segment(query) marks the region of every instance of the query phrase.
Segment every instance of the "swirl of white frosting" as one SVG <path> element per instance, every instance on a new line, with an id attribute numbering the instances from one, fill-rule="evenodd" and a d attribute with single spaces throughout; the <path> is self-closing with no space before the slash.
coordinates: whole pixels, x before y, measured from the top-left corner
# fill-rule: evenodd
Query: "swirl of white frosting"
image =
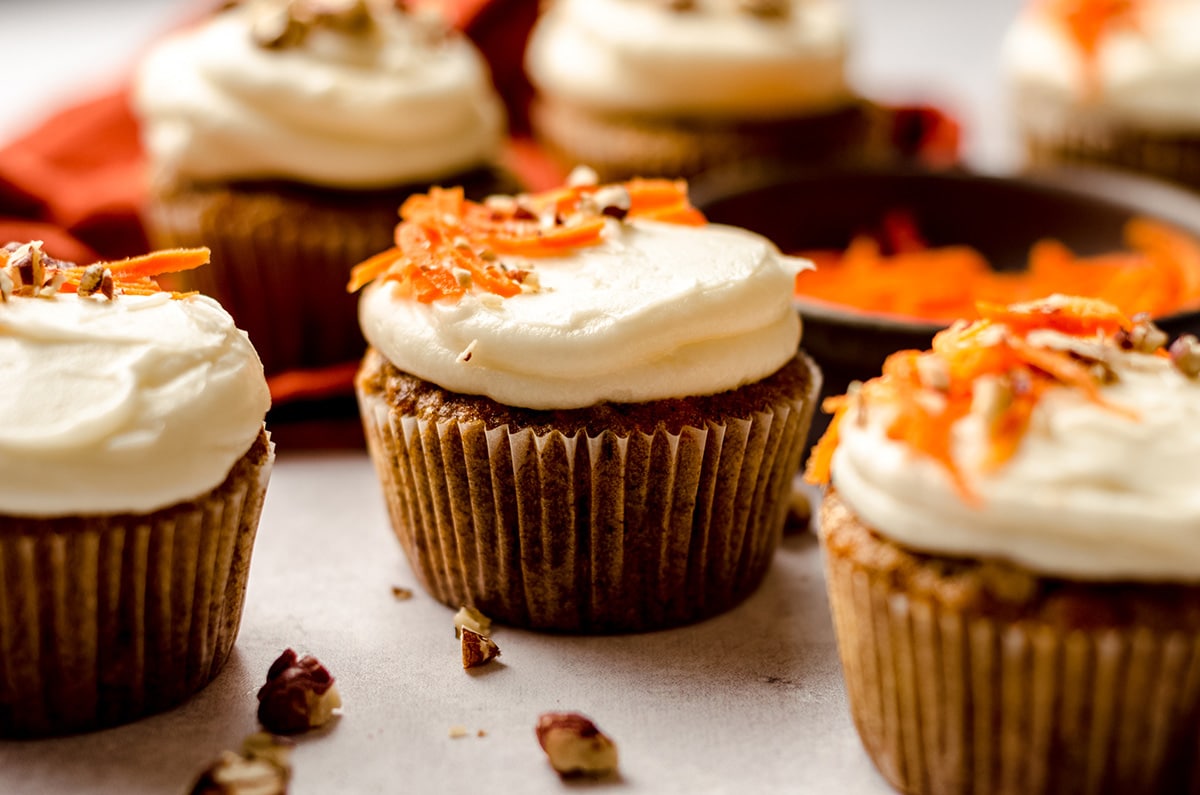
<path id="1" fill-rule="evenodd" d="M 377 11 L 371 29 L 351 34 L 315 26 L 299 46 L 267 48 L 255 43 L 251 28 L 269 4 L 256 0 L 216 16 L 197 28 L 175 34 L 156 46 L 139 66 L 134 101 L 143 123 L 141 132 L 155 172 L 168 179 L 215 180 L 280 178 L 333 187 L 367 188 L 433 180 L 480 166 L 496 155 L 504 133 L 504 113 L 482 57 L 464 37 L 452 34 L 433 42 L 417 16 Z"/>
<path id="2" fill-rule="evenodd" d="M 980 501 L 976 506 L 963 501 L 942 466 L 887 435 L 890 407 L 867 401 L 863 417 L 853 408 L 840 423 L 840 443 L 833 457 L 833 481 L 839 494 L 868 525 L 898 543 L 925 552 L 953 556 L 1007 559 L 1044 575 L 1101 581 L 1200 581 L 1200 492 L 1196 462 L 1200 460 L 1200 382 L 1186 379 L 1165 358 L 1125 352 L 1115 364 L 1118 382 L 1101 388 L 1105 401 L 1133 410 L 1136 420 L 1090 401 L 1079 390 L 1059 387 L 1048 392 L 1036 408 L 1015 456 L 997 471 L 984 474 L 979 465 L 987 442 L 981 417 L 971 413 L 953 427 L 952 454 Z"/>
<path id="3" fill-rule="evenodd" d="M 1095 83 L 1089 86 L 1086 57 L 1061 22 L 1036 6 L 1020 16 L 1007 35 L 1004 46 L 1004 59 L 1008 76 L 1023 107 L 1026 122 L 1053 134 L 1065 120 L 1083 112 L 1116 121 L 1127 121 L 1139 127 L 1173 130 L 1200 129 L 1200 3 L 1196 0 L 1159 0 L 1138 5 L 1135 25 L 1114 27 L 1100 41 L 1093 66 Z"/>
<path id="4" fill-rule="evenodd" d="M 789 13 L 779 18 L 760 18 L 739 9 L 733 0 L 698 0 L 694 9 L 676 13 L 660 3 L 643 0 L 558 0 L 543 14 L 530 37 L 525 65 L 532 82 L 544 94 L 594 111 L 653 115 L 719 118 L 753 117 L 770 118 L 828 109 L 845 104 L 850 99 L 844 72 L 847 47 L 847 24 L 841 4 L 832 0 L 791 0 Z"/>
<path id="5" fill-rule="evenodd" d="M 715 225 L 700 228 L 637 220 L 625 223 L 609 221 L 601 242 L 560 256 L 531 259 L 505 258 L 505 263 L 534 271 L 542 289 L 499 300 L 470 293 L 459 301 L 420 302 L 396 297 L 393 283 L 376 283 L 365 292 L 360 305 L 360 322 L 367 340 L 397 367 L 453 392 L 485 395 L 501 403 L 535 409 L 563 409 L 590 406 L 604 401 L 633 402 L 715 393 L 738 387 L 774 373 L 796 354 L 800 333 L 799 319 L 790 302 L 795 274 L 809 263 L 782 255 L 767 239 L 740 229 Z"/>
<path id="6" fill-rule="evenodd" d="M 199 496 L 220 484 L 260 432 L 270 400 L 261 365 L 246 336 L 216 302 L 200 295 L 173 301 L 166 293 L 149 296 L 118 296 L 113 302 L 62 295 L 49 298 L 10 297 L 0 308 L 0 441 L 0 514 L 43 517 L 151 511 Z"/>

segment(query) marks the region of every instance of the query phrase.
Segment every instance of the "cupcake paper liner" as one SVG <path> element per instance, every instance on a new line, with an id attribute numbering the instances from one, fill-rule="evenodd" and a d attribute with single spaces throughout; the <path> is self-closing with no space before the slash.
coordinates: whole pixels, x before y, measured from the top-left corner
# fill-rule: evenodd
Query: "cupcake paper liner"
<path id="1" fill-rule="evenodd" d="M 972 611 L 902 588 L 893 575 L 826 546 L 826 577 L 852 716 L 867 752 L 883 776 L 902 793 L 960 793 L 1200 793 L 1197 763 L 1200 740 L 1200 631 L 1098 623 L 1069 629 L 1044 621 Z M 861 558 L 878 563 L 880 556 L 868 551 Z M 923 575 L 939 577 L 934 568 Z"/>
<path id="2" fill-rule="evenodd" d="M 374 207 L 323 205 L 280 194 L 199 189 L 153 198 L 146 211 L 148 230 L 154 247 L 206 246 L 212 250 L 212 264 L 178 275 L 170 287 L 181 290 L 196 290 L 217 299 L 247 332 L 268 373 L 340 364 L 360 358 L 366 346 L 357 324 L 357 297 L 345 291 L 352 266 L 393 245 L 392 232 L 397 220 L 398 200 L 388 200 Z"/>
<path id="3" fill-rule="evenodd" d="M 428 189 L 428 184 L 362 191 L 340 191 L 279 182 L 176 186 L 162 189 L 152 195 L 143 211 L 150 242 L 158 248 L 206 246 L 212 250 L 211 264 L 170 277 L 170 288 L 197 291 L 216 298 L 248 334 L 269 374 L 359 361 L 366 347 L 357 322 L 358 297 L 346 291 L 353 266 L 393 246 L 399 207 L 410 194 Z M 481 168 L 446 179 L 445 184 L 462 184 L 468 197 L 479 199 L 491 193 L 514 192 L 519 186 L 508 173 L 498 168 Z"/>
<path id="4" fill-rule="evenodd" d="M 1034 99 L 1017 103 L 1019 114 L 1024 116 L 1023 133 L 1028 159 L 1033 166 L 1050 166 L 1066 164 L 1095 164 L 1115 167 L 1147 174 L 1200 191 L 1200 131 L 1194 133 L 1166 131 L 1140 127 L 1112 119 L 1101 113 L 1082 109 L 1069 118 L 1063 119 L 1060 114 L 1047 114 Z"/>
<path id="5" fill-rule="evenodd" d="M 224 666 L 239 629 L 250 559 L 271 465 L 265 433 L 221 486 L 197 499 L 141 516 L 129 514 L 44 519 L 0 516 L 0 736 L 24 737 L 77 732 L 125 722 L 175 705 L 210 682 Z"/>
<path id="6" fill-rule="evenodd" d="M 780 537 L 789 493 L 812 412 L 813 396 L 787 401 L 744 419 L 726 419 L 671 432 L 587 435 L 487 427 L 482 420 L 436 422 L 394 413 L 381 395 L 364 393 L 360 384 L 359 397 L 369 447 L 383 485 L 394 529 L 424 589 L 449 606 L 469 605 L 504 623 L 547 630 L 612 632 L 645 630 L 688 623 L 730 608 L 761 582 Z"/>
<path id="7" fill-rule="evenodd" d="M 845 160 L 857 162 L 866 158 L 874 110 L 866 103 L 857 103 L 843 109 L 800 117 L 753 122 L 705 121 L 594 113 L 543 97 L 531 106 L 530 119 L 539 142 L 566 167 L 584 163 L 595 169 L 603 182 L 641 176 L 688 177 L 713 167 L 760 159 L 781 160 L 794 163 L 823 164 Z"/>

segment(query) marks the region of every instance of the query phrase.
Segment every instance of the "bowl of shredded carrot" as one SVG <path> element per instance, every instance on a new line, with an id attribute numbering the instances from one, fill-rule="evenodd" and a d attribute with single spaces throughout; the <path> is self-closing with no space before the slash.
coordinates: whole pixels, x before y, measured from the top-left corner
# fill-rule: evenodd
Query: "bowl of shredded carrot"
<path id="1" fill-rule="evenodd" d="M 714 174 L 693 184 L 693 202 L 711 221 L 746 227 L 769 237 L 786 252 L 810 257 L 818 268 L 797 276 L 795 302 L 804 320 L 803 345 L 824 370 L 827 392 L 840 395 L 850 381 L 877 376 L 887 356 L 901 349 L 928 349 L 934 334 L 958 318 L 978 319 L 977 302 L 1008 305 L 1060 293 L 1103 299 L 1130 316 L 1147 313 L 1170 335 L 1200 331 L 1200 196 L 1144 177 L 1096 169 L 1065 169 L 1013 177 L 989 176 L 960 171 L 935 172 L 903 168 L 874 170 L 810 170 L 770 175 L 744 172 Z"/>

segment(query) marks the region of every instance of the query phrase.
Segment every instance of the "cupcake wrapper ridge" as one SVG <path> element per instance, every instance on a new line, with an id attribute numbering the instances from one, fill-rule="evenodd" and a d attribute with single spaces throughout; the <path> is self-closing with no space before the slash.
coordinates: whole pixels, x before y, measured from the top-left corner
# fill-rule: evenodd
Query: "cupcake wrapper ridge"
<path id="1" fill-rule="evenodd" d="M 433 422 L 410 416 L 394 416 L 382 397 L 359 393 L 366 433 L 383 485 L 393 526 L 423 587 L 448 606 L 470 605 L 497 620 L 516 625 L 560 631 L 638 631 L 686 623 L 723 611 L 747 596 L 761 582 L 778 542 L 813 400 L 790 401 L 747 418 L 708 423 L 706 427 L 623 435 L 608 431 L 592 436 L 486 427 L 482 420 Z"/>
<path id="2" fill-rule="evenodd" d="M 186 503 L 146 515 L 120 515 L 56 519 L 0 517 L 0 736 L 27 737 L 83 731 L 121 723 L 174 706 L 209 683 L 223 667 L 238 633 L 251 554 L 271 466 L 269 452 L 239 477 L 232 476 L 213 492 Z"/>
<path id="3" fill-rule="evenodd" d="M 868 755 L 888 782 L 904 793 L 1023 793 L 1200 793 L 1200 632 L 1151 628 L 1100 626 L 1069 630 L 1034 620 L 1014 620 L 969 613 L 930 597 L 907 593 L 888 576 L 826 547 L 826 577 L 852 716 Z"/>

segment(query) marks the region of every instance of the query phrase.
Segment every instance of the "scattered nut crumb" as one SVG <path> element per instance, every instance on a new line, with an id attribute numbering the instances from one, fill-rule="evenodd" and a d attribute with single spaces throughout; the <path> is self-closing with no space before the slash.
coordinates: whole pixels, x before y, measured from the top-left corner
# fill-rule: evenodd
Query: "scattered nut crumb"
<path id="1" fill-rule="evenodd" d="M 245 738 L 241 755 L 227 750 L 201 773 L 190 791 L 192 795 L 282 795 L 287 792 L 287 785 L 291 774 L 290 757 L 293 744 L 289 741 L 264 733 L 257 733 Z"/>
<path id="2" fill-rule="evenodd" d="M 476 734 L 477 737 L 482 738 L 486 737 L 487 736 L 487 732 L 483 729 L 479 729 Z"/>
<path id="3" fill-rule="evenodd" d="M 469 733 L 466 727 L 461 725 L 455 725 L 450 727 L 449 732 L 449 737 L 452 739 L 458 739 L 466 737 Z"/>
<path id="4" fill-rule="evenodd" d="M 563 777 L 582 776 L 600 777 L 617 771 L 618 761 L 617 748 L 611 739 L 600 731 L 590 719 L 578 713 L 545 713 L 539 716 L 535 731 L 540 745 L 546 753 L 552 767 Z"/>
<path id="5" fill-rule="evenodd" d="M 489 638 L 474 631 L 469 626 L 462 626 L 460 630 L 462 661 L 463 668 L 468 669 L 485 665 L 500 655 L 500 648 Z"/>
<path id="6" fill-rule="evenodd" d="M 454 616 L 455 630 L 455 638 L 460 637 L 461 629 L 465 627 L 482 636 L 490 636 L 491 620 L 476 609 L 464 605 Z"/>
<path id="7" fill-rule="evenodd" d="M 1169 348 L 1170 359 L 1176 369 L 1188 378 L 1197 378 L 1200 374 L 1200 342 L 1195 335 L 1185 334 L 1176 339 Z"/>
<path id="8" fill-rule="evenodd" d="M 594 186 L 599 183 L 599 177 L 596 171 L 587 165 L 577 165 L 570 173 L 567 177 L 566 184 L 569 187 L 581 187 Z"/>
<path id="9" fill-rule="evenodd" d="M 269 731 L 281 734 L 299 733 L 325 724 L 330 720 L 335 710 L 343 705 L 333 677 L 317 659 L 309 655 L 300 657 L 291 649 L 286 649 L 270 668 L 266 682 L 258 692 L 258 720 Z"/>
<path id="10" fill-rule="evenodd" d="M 405 601 L 411 599 L 413 596 L 413 591 L 408 588 L 394 585 L 391 589 L 394 598 L 399 601 Z"/>
<path id="11" fill-rule="evenodd" d="M 467 363 L 472 359 L 474 351 L 478 341 L 477 339 L 472 339 L 465 349 L 460 353 L 456 359 L 457 363 Z"/>

